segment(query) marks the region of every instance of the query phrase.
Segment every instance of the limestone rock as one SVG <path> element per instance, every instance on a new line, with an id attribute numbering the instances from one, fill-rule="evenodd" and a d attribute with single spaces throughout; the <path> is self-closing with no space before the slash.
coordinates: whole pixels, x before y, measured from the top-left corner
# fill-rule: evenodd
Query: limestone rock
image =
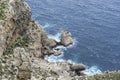
<path id="1" fill-rule="evenodd" d="M 73 43 L 73 40 L 70 32 L 66 31 L 62 31 L 61 37 L 61 41 L 60 44 L 66 46 L 67 46 Z"/>
<path id="2" fill-rule="evenodd" d="M 14 49 L 14 58 L 18 59 L 24 62 L 29 62 L 29 57 L 30 57 L 29 53 L 26 52 L 24 48 L 23 48 L 18 47 Z"/>
<path id="3" fill-rule="evenodd" d="M 26 80 L 31 79 L 31 71 L 28 69 L 23 70 L 25 69 L 20 69 L 18 70 L 17 79 L 20 80 Z"/>
<path id="4" fill-rule="evenodd" d="M 49 46 L 47 47 L 53 48 L 57 46 L 57 41 L 53 39 L 45 39 L 43 43 L 44 45 L 45 46 Z"/>
<path id="5" fill-rule="evenodd" d="M 43 48 L 42 46 L 42 53 L 45 55 L 49 55 L 53 54 L 53 52 L 48 46 L 44 46 Z"/>
<path id="6" fill-rule="evenodd" d="M 81 71 L 86 69 L 86 67 L 84 65 L 80 64 L 72 64 L 70 67 L 72 71 Z"/>
<path id="7" fill-rule="evenodd" d="M 58 48 L 54 48 L 56 49 L 53 49 L 54 56 L 58 56 L 61 55 L 61 50 Z"/>

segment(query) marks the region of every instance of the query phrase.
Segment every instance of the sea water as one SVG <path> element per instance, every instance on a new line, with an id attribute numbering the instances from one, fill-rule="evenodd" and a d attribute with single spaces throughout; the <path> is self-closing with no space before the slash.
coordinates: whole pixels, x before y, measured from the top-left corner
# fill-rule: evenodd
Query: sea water
<path id="1" fill-rule="evenodd" d="M 60 33 L 62 29 L 69 31 L 72 33 L 74 40 L 74 45 L 71 46 L 66 48 L 61 46 L 58 46 L 62 49 L 63 53 L 63 54 L 57 57 L 56 56 L 52 56 L 48 57 L 49 62 L 50 61 L 72 61 L 76 63 L 81 63 L 86 64 L 88 68 L 85 72 L 89 74 L 93 73 L 94 74 L 103 72 L 101 71 L 112 70 L 119 70 L 120 68 L 120 0 L 26 0 L 26 1 L 30 6 L 32 10 L 32 16 L 36 21 L 42 25 L 42 26 L 47 32 L 50 38 L 55 38 L 58 42 L 60 38 Z"/>

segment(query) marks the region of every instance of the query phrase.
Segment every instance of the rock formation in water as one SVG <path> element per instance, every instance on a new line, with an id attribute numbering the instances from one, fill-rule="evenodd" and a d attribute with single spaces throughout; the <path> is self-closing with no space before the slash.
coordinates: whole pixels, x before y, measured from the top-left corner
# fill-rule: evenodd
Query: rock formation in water
<path id="1" fill-rule="evenodd" d="M 63 30 L 61 34 L 61 40 L 60 44 L 66 46 L 67 46 L 73 43 L 73 40 L 70 32 L 66 31 Z"/>
<path id="2" fill-rule="evenodd" d="M 40 25 L 35 22 L 31 17 L 31 11 L 28 5 L 22 0 L 0 0 L 0 80 L 76 80 L 80 79 L 81 80 L 80 77 L 83 76 L 82 70 L 85 70 L 85 66 L 81 64 L 75 64 L 68 62 L 51 62 L 51 63 L 45 60 L 45 56 L 55 55 L 56 56 L 60 55 L 61 53 L 59 49 L 56 49 L 56 47 L 60 45 L 67 46 L 73 43 L 73 40 L 71 36 L 71 33 L 66 31 L 62 31 L 61 37 L 61 41 L 59 42 L 56 41 L 56 40 L 49 38 L 48 37 L 46 32 L 42 29 Z M 86 78 L 83 80 L 87 80 Z"/>

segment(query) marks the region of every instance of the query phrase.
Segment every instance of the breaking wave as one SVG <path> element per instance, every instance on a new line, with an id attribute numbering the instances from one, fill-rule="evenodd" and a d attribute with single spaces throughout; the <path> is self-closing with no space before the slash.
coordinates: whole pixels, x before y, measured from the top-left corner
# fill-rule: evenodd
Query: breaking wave
<path id="1" fill-rule="evenodd" d="M 59 31 L 58 33 L 54 35 L 50 35 L 49 33 L 48 37 L 54 39 L 58 42 L 60 42 L 61 33 Z"/>
<path id="2" fill-rule="evenodd" d="M 93 66 L 88 68 L 84 71 L 83 72 L 84 74 L 92 76 L 90 75 L 101 74 L 102 74 L 102 72 L 99 68 L 98 66 Z"/>
<path id="3" fill-rule="evenodd" d="M 47 23 L 41 27 L 43 28 L 46 29 L 44 28 L 49 28 L 54 27 L 48 23 Z"/>
<path id="4" fill-rule="evenodd" d="M 66 48 L 71 48 L 76 47 L 78 42 L 76 38 L 73 38 L 73 44 L 70 45 Z"/>

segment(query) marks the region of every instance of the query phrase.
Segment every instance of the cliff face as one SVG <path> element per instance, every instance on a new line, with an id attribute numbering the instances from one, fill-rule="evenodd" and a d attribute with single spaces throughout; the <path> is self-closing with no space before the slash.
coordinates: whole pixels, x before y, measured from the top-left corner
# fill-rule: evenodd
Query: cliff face
<path id="1" fill-rule="evenodd" d="M 2 17 L 0 21 L 1 26 L 0 24 L 1 31 L 0 33 L 1 41 L 2 45 L 0 45 L 1 53 L 0 51 L 1 56 L 4 52 L 2 52 L 6 50 L 5 49 L 9 47 L 10 48 L 17 38 L 20 38 L 21 36 L 22 31 L 27 30 L 27 27 L 31 19 L 30 18 L 31 12 L 30 14 L 29 8 L 26 4 L 20 3 L 17 1 L 16 2 L 13 0 L 14 1 L 10 0 L 2 0 L 1 3 L 1 5 L 5 5 L 4 9 L 3 7 L 2 10 L 2 14 L 1 12 Z M 25 33 L 26 32 L 22 33 L 25 34 Z"/>
<path id="2" fill-rule="evenodd" d="M 58 42 L 56 40 L 48 38 L 47 33 L 42 29 L 40 25 L 35 22 L 31 17 L 31 11 L 28 5 L 22 0 L 0 0 L 0 80 L 46 80 L 77 80 L 84 74 L 80 71 L 85 70 L 85 66 L 80 64 L 73 64 L 69 62 L 53 62 L 51 63 L 45 60 L 44 58 L 47 56 L 53 55 L 57 56 L 61 54 L 60 50 L 55 47 L 61 45 L 66 46 L 72 44 L 73 40 L 72 41 L 71 33 L 66 31 L 62 31 L 61 36 L 61 40 L 62 41 Z M 87 79 L 83 77 L 83 80 L 85 79 L 86 80 Z"/>

